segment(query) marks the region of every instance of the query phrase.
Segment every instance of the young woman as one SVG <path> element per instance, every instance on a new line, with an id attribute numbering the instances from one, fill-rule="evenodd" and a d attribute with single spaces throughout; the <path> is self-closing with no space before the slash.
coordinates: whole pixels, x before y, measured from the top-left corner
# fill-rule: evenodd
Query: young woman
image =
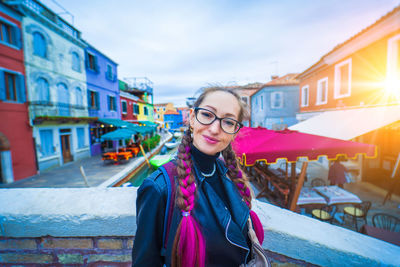
<path id="1" fill-rule="evenodd" d="M 257 216 L 251 209 L 251 196 L 248 182 L 238 167 L 235 156 L 230 143 L 242 126 L 241 122 L 245 115 L 245 108 L 238 95 L 233 90 L 222 88 L 208 88 L 199 96 L 190 112 L 189 128 L 186 132 L 178 149 L 177 159 L 175 160 L 177 175 L 175 179 L 176 196 L 174 200 L 174 207 L 165 248 L 162 243 L 165 213 L 169 210 L 166 206 L 168 190 L 166 180 L 162 172 L 158 170 L 145 180 L 138 191 L 137 204 L 137 229 L 132 254 L 133 266 L 201 266 L 237 266 L 249 262 L 251 258 L 247 221 L 250 215 L 258 240 L 262 243 L 264 236 L 261 224 Z M 218 159 L 221 154 L 224 160 Z"/>

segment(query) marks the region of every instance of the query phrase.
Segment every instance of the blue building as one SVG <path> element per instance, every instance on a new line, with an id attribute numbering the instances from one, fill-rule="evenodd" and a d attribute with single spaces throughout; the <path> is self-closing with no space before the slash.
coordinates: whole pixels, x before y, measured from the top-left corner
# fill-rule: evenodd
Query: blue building
<path id="1" fill-rule="evenodd" d="M 164 120 L 167 129 L 173 129 L 171 130 L 178 129 L 183 126 L 183 123 L 182 114 L 176 111 L 172 110 L 169 110 L 164 113 Z"/>
<path id="2" fill-rule="evenodd" d="M 87 87 L 87 103 L 90 117 L 121 119 L 120 100 L 117 73 L 117 63 L 86 42 L 87 46 L 85 49 L 85 64 Z M 98 122 L 90 123 L 90 141 L 91 155 L 96 155 L 101 153 L 101 145 L 100 136 L 105 133 L 115 129 L 112 129 L 111 125 L 105 125 Z"/>
<path id="3" fill-rule="evenodd" d="M 278 77 L 267 83 L 260 89 L 251 95 L 251 126 L 256 127 L 260 126 L 275 130 L 281 130 L 297 123 L 296 114 L 299 110 L 299 83 L 296 79 L 297 74 L 288 74 L 282 77 Z"/>

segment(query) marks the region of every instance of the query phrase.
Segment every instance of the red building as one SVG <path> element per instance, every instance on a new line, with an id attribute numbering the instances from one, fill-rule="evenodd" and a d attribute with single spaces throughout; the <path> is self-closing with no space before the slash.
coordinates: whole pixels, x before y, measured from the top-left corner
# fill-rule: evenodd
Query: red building
<path id="1" fill-rule="evenodd" d="M 362 178 L 380 185 L 388 181 L 400 152 L 400 5 L 375 22 L 344 42 L 336 46 L 333 50 L 322 56 L 320 60 L 298 75 L 300 82 L 300 111 L 297 115 L 297 120 L 303 121 L 289 129 L 325 136 L 347 140 L 351 140 L 377 145 L 377 158 L 360 161 L 364 174 Z"/>
<path id="2" fill-rule="evenodd" d="M 25 75 L 24 58 L 22 42 L 21 25 L 22 15 L 0 3 L 0 27 L 1 31 L 0 38 L 0 116 L 1 120 L 0 129 L 0 183 L 8 183 L 22 179 L 36 174 L 37 170 L 34 143 L 33 141 L 32 128 L 29 121 L 26 99 Z"/>
<path id="3" fill-rule="evenodd" d="M 132 94 L 126 92 L 120 91 L 120 95 L 121 115 L 121 119 L 125 121 L 134 122 L 138 121 L 138 116 L 140 112 L 138 101 L 144 103 L 140 98 L 135 96 Z"/>

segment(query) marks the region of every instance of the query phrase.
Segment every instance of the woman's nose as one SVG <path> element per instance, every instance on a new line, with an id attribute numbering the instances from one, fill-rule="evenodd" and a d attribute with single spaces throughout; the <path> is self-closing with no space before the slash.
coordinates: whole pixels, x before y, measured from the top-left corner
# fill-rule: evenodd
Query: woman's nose
<path id="1" fill-rule="evenodd" d="M 217 118 L 214 122 L 209 125 L 209 128 L 212 133 L 218 133 L 220 130 L 220 122 Z"/>

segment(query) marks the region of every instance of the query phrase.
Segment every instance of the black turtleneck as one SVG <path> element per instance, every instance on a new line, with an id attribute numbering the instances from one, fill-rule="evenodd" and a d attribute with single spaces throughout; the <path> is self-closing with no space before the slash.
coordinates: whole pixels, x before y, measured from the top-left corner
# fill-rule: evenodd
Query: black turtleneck
<path id="1" fill-rule="evenodd" d="M 221 175 L 218 171 L 218 169 L 216 165 L 216 161 L 220 154 L 219 152 L 214 155 L 208 155 L 202 152 L 198 149 L 192 144 L 191 147 L 191 155 L 192 155 L 196 165 L 202 173 L 209 174 L 213 171 L 215 165 L 216 170 L 211 177 L 205 177 L 205 181 L 211 185 L 214 190 L 224 203 L 227 208 L 230 208 L 228 204 L 227 197 L 224 187 L 222 183 Z"/>

